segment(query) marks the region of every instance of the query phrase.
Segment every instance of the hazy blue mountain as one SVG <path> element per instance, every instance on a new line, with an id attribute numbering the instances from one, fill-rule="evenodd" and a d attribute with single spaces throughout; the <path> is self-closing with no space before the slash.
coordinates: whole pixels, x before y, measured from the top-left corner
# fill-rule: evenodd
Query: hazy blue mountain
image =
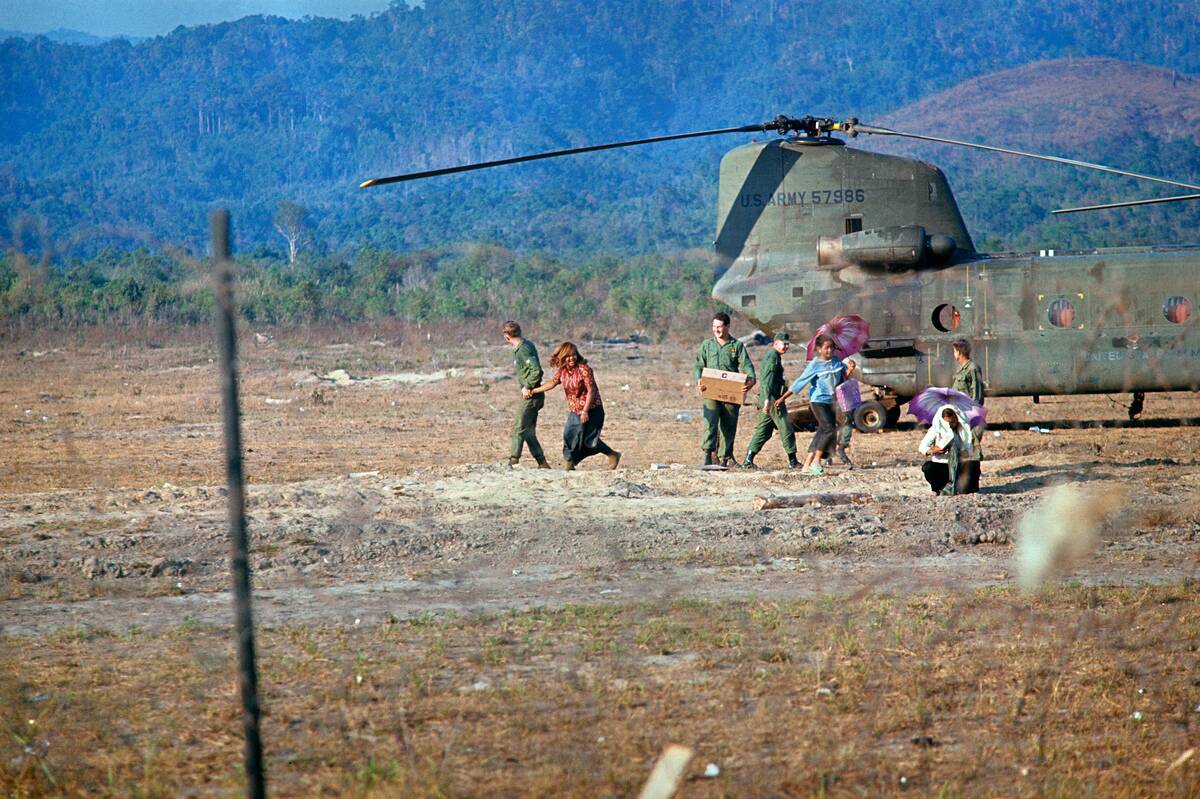
<path id="1" fill-rule="evenodd" d="M 490 241 L 519 251 L 649 253 L 707 246 L 713 235 L 717 167 L 723 151 L 751 137 L 733 136 L 605 153 L 365 191 L 356 187 L 366 177 L 618 139 L 744 124 L 787 113 L 884 119 L 919 101 L 997 72 L 1051 59 L 1119 58 L 1184 77 L 1200 74 L 1200 19 L 1193 2 L 1159 2 L 1151 14 L 1140 0 L 1067 0 L 1006 5 L 979 0 L 882 0 L 852 8 L 834 0 L 685 0 L 649 3 L 615 0 L 432 0 L 349 21 L 260 17 L 175 31 L 135 44 L 119 40 L 82 48 L 41 38 L 0 42 L 0 226 L 21 247 L 87 255 L 107 244 L 202 247 L 206 211 L 219 204 L 233 209 L 239 249 L 283 244 L 270 219 L 280 200 L 307 207 L 315 246 L 355 252 L 366 244 L 403 250 L 462 241 Z M 1021 139 L 1024 131 L 1077 131 L 1055 142 L 1060 154 L 1174 176 L 1200 173 L 1196 146 L 1117 110 L 1113 121 L 1093 125 L 1087 104 L 994 127 L 1000 109 L 985 90 L 915 119 L 923 131 L 938 131 L 952 109 L 966 128 L 1001 142 Z M 957 193 L 978 240 L 1012 247 L 1043 238 L 1041 207 L 1106 188 L 1080 175 L 1037 184 L 1035 204 L 1023 189 L 1032 173 L 992 161 L 963 174 Z M 1081 220 L 1072 240 L 1085 241 L 1098 229 L 1113 237 L 1178 239 L 1196 226 L 1160 208 L 1154 223 Z M 1180 105 L 1175 86 L 1147 92 L 1125 79 L 1131 91 L 1103 102 L 1135 102 L 1167 112 Z M 1028 93 L 1004 95 L 1019 105 L 1056 83 L 1052 73 L 1028 76 Z M 1114 63 L 1106 60 L 1079 81 L 1106 84 Z"/>
<path id="2" fill-rule="evenodd" d="M 58 43 L 91 46 L 99 45 L 109 41 L 118 40 L 125 40 L 135 44 L 142 38 L 123 35 L 102 37 L 76 30 L 61 28 L 38 34 L 4 29 L 0 29 L 0 40 L 15 38 L 27 40 L 40 36 L 44 36 L 51 41 Z"/>

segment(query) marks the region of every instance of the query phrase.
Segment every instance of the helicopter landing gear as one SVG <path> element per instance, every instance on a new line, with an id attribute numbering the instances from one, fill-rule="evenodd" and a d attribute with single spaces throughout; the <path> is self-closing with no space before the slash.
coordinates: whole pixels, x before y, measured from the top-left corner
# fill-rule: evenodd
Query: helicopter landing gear
<path id="1" fill-rule="evenodd" d="M 883 429 L 887 424 L 888 409 L 879 402 L 872 400 L 861 403 L 854 411 L 852 418 L 854 427 L 861 433 L 875 433 Z"/>
<path id="2" fill-rule="evenodd" d="M 863 401 L 850 415 L 850 420 L 854 428 L 862 433 L 872 433 L 895 427 L 901 417 L 901 406 L 909 400 L 897 395 L 887 387 L 870 387 L 863 391 Z"/>
<path id="3" fill-rule="evenodd" d="M 1144 407 L 1145 393 L 1140 391 L 1133 393 L 1131 402 L 1128 409 L 1128 417 L 1131 421 L 1141 414 Z"/>

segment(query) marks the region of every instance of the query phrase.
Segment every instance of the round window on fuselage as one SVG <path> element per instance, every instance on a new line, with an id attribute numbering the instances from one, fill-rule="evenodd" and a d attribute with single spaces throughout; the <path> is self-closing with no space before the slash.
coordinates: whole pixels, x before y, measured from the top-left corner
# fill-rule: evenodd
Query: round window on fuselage
<path id="1" fill-rule="evenodd" d="M 955 330 L 961 325 L 961 314 L 955 306 L 947 303 L 944 303 L 937 306 L 934 310 L 931 321 L 934 327 L 941 332 L 950 332 Z"/>
<path id="2" fill-rule="evenodd" d="M 1064 299 L 1057 299 L 1050 303 L 1048 311 L 1048 321 L 1052 326 L 1060 328 L 1073 327 L 1075 323 L 1076 313 L 1074 304 L 1068 300 Z"/>
<path id="3" fill-rule="evenodd" d="M 1191 313 L 1191 302 L 1184 296 L 1176 295 L 1168 298 L 1164 304 L 1163 311 L 1165 318 L 1170 322 L 1177 324 L 1183 324 L 1189 320 Z"/>

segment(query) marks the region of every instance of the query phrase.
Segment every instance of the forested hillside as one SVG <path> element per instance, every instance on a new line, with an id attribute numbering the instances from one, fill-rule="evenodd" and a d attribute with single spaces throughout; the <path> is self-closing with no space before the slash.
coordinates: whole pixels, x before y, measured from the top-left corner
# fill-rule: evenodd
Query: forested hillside
<path id="1" fill-rule="evenodd" d="M 960 140 L 991 143 L 1032 152 L 1060 155 L 1200 185 L 1200 80 L 1177 71 L 1107 59 L 1068 59 L 1032 64 L 975 78 L 887 115 L 883 123 L 898 130 L 926 132 Z M 870 138 L 865 144 L 880 150 L 919 155 L 942 166 L 950 177 L 969 227 L 981 233 L 975 240 L 984 250 L 1114 246 L 1157 243 L 1200 244 L 1200 203 L 1178 203 L 1067 216 L 1050 216 L 1054 208 L 1190 193 L 1180 188 L 1104 175 L 1082 169 L 944 145 L 918 144 L 908 140 Z"/>
<path id="2" fill-rule="evenodd" d="M 941 131 L 953 110 L 958 135 L 1034 145 L 1045 135 L 1060 154 L 1184 178 L 1200 178 L 1194 126 L 1138 126 L 1119 108 L 1129 95 L 1107 97 L 1115 112 L 1098 126 L 1086 102 L 1057 115 L 1017 115 L 1001 126 L 1003 92 L 984 91 L 905 117 L 904 107 L 973 78 L 1049 58 L 1108 56 L 1163 68 L 1187 85 L 1200 70 L 1200 19 L 1193 2 L 1071 0 L 998 4 L 980 0 L 888 0 L 850 5 L 832 0 L 687 0 L 644 3 L 616 0 L 427 0 L 422 7 L 395 6 L 386 13 L 349 21 L 261 18 L 177 31 L 133 45 L 120 40 L 87 47 L 37 39 L 0 42 L 0 214 L 11 243 L 33 253 L 51 246 L 59 258 L 92 255 L 107 245 L 202 248 L 205 212 L 218 203 L 233 209 L 239 250 L 284 257 L 288 245 L 271 223 L 281 201 L 294 202 L 300 252 L 354 254 L 367 245 L 401 251 L 474 240 L 579 260 L 598 254 L 660 253 L 705 246 L 712 238 L 717 165 L 722 151 L 747 139 L 736 136 L 605 153 L 367 191 L 356 185 L 371 176 L 616 139 L 742 124 L 789 112 L 901 120 L 924 131 Z M 1017 247 L 1045 238 L 1043 208 L 1094 196 L 1111 185 L 1077 175 L 1026 189 L 1027 172 L 992 158 L 962 172 L 958 195 L 978 241 Z M 1162 224 L 1175 212 L 1165 208 L 1129 218 L 1080 220 L 1071 240 L 1162 237 L 1177 240 L 1195 225 Z M 1179 86 L 1157 80 L 1134 88 L 1139 101 L 1167 113 L 1181 104 Z M 1055 76 L 1030 74 L 1033 95 L 1054 85 Z M 1096 85 L 1111 83 L 1103 61 L 1089 77 Z"/>

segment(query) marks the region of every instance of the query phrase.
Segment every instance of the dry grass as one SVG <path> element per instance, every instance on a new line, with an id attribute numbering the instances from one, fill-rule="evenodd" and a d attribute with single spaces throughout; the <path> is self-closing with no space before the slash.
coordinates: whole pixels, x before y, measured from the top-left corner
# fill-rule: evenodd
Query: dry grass
<path id="1" fill-rule="evenodd" d="M 427 616 L 377 627 L 300 627 L 262 631 L 260 649 L 268 774 L 276 796 L 633 796 L 664 743 L 676 741 L 698 749 L 682 796 L 874 796 L 906 792 L 934 796 L 1198 796 L 1200 773 L 1194 760 L 1167 774 L 1168 764 L 1195 743 L 1200 717 L 1200 584 L 1147 588 L 1061 588 L 1029 598 L 1006 591 L 765 603 L 707 603 L 694 600 L 621 607 L 579 607 L 469 619 Z M 130 796 L 235 795 L 239 787 L 240 737 L 229 632 L 188 623 L 165 634 L 115 637 L 70 630 L 37 642 L 6 640 L 0 682 L 0 791 L 7 796 Z M 699 777 L 708 761 L 721 765 L 719 779 Z"/>
<path id="2" fill-rule="evenodd" d="M 1198 741 L 1200 585 L 1145 588 L 1065 588 L 1027 598 L 1005 591 L 711 604 L 694 599 L 469 618 L 426 616 L 382 626 L 304 626 L 259 631 L 269 778 L 275 796 L 626 796 L 634 794 L 664 743 L 677 740 L 698 750 L 684 796 L 1131 796 L 1200 796 L 1200 757 L 1167 773 L 1168 764 Z M 140 535 L 158 511 L 138 500 L 146 488 L 221 483 L 219 415 L 209 330 L 128 330 L 126 343 L 84 330 L 18 357 L 18 341 L 0 359 L 10 378 L 0 383 L 0 436 L 11 444 L 0 467 L 0 512 L 46 508 L 32 527 L 0 527 L 12 568 L 0 576 L 0 593 L 42 600 L 174 595 L 177 577 L 86 578 L 75 564 L 40 583 L 20 568 L 45 539 Z M 188 623 L 164 633 L 99 634 L 78 629 L 38 639 L 0 639 L 0 796 L 230 796 L 239 794 L 240 728 L 229 631 Z M 277 342 L 259 349 L 244 344 L 242 366 L 247 462 L 252 483 L 282 483 L 376 469 L 397 476 L 497 460 L 504 452 L 513 398 L 512 382 L 487 385 L 471 375 L 402 391 L 328 388 L 325 405 L 314 405 L 305 374 L 343 367 L 355 374 L 511 367 L 511 355 L 488 329 L 424 331 L 395 327 L 375 331 L 274 331 Z M 1022 493 L 1077 474 L 1146 485 L 1163 499 L 1136 516 L 1130 535 L 1169 538 L 1162 559 L 1193 555 L 1182 536 L 1197 524 L 1194 436 L 1171 429 L 1004 433 L 987 444 L 994 483 Z M 687 378 L 694 342 L 684 345 L 590 352 L 611 410 L 609 430 L 632 475 L 654 461 L 695 461 L 699 426 L 674 421 L 677 410 L 699 415 Z M 681 562 L 708 566 L 747 563 L 747 554 L 722 538 L 674 549 L 631 548 L 578 569 Z M 989 406 L 999 420 L 1103 417 L 1105 398 L 1073 398 L 1033 410 L 1026 400 L 1000 400 Z M 758 554 L 803 559 L 852 555 L 863 541 L 832 530 Z M 855 437 L 859 463 L 906 467 L 914 458 L 911 435 Z M 1196 397 L 1180 394 L 1152 400 L 1153 413 L 1195 416 Z M 187 578 L 188 591 L 224 589 L 224 573 L 215 569 Z M 256 542 L 260 556 L 317 539 L 293 537 Z M 1125 558 L 1148 558 L 1145 548 L 1108 554 L 1120 579 Z M 559 405 L 545 418 L 544 444 L 556 439 Z M 774 441 L 760 459 L 768 467 L 784 464 Z M 429 559 L 405 565 L 418 573 L 446 566 Z M 709 761 L 722 767 L 716 780 L 698 778 Z M 259 532 L 271 530 L 271 508 L 260 508 Z M 1138 465 L 1153 455 L 1172 464 Z"/>

